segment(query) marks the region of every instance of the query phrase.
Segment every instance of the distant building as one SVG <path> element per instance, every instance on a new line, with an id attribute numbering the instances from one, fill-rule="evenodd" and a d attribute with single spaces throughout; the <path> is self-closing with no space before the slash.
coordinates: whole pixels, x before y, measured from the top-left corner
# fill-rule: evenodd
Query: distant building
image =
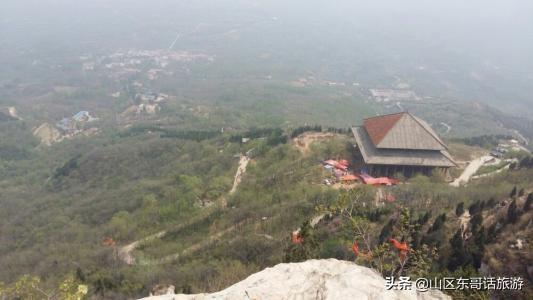
<path id="1" fill-rule="evenodd" d="M 78 122 L 87 122 L 91 120 L 92 118 L 89 113 L 88 111 L 81 111 L 77 113 L 71 118 L 75 121 Z"/>
<path id="2" fill-rule="evenodd" d="M 413 100 L 415 101 L 420 99 L 415 92 L 410 90 L 390 89 L 370 89 L 370 93 L 377 103 L 378 102 L 401 101 L 406 101 Z"/>
<path id="3" fill-rule="evenodd" d="M 361 169 L 374 176 L 393 176 L 399 172 L 408 178 L 419 173 L 429 175 L 437 169 L 447 175 L 450 167 L 456 167 L 455 162 L 447 151 L 447 147 L 426 122 L 407 112 L 398 113 L 365 119 L 362 126 L 351 128 L 356 141 L 356 147 Z"/>
<path id="4" fill-rule="evenodd" d="M 63 131 L 63 132 L 67 132 L 75 130 L 75 123 L 72 118 L 63 118 L 63 119 L 56 123 L 56 127 L 57 127 Z"/>
<path id="5" fill-rule="evenodd" d="M 70 118 L 64 118 L 59 121 L 56 123 L 56 127 L 63 131 L 65 133 L 71 133 L 77 130 L 82 129 L 82 124 L 87 122 L 91 122 L 97 120 L 97 118 L 93 118 L 88 111 L 80 111 L 74 115 Z"/>

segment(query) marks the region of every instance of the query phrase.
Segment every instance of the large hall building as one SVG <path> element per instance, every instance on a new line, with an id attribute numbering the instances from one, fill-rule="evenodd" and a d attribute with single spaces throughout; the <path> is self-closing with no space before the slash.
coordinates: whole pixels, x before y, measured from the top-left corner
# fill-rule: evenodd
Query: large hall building
<path id="1" fill-rule="evenodd" d="M 400 173 L 406 177 L 410 177 L 418 173 L 430 175 L 435 171 L 441 172 L 445 175 L 449 174 L 449 168 L 457 166 L 448 152 L 445 144 L 426 122 L 407 112 L 403 112 L 365 119 L 362 126 L 352 128 L 356 143 L 357 154 L 361 170 L 373 176 L 393 176 Z"/>

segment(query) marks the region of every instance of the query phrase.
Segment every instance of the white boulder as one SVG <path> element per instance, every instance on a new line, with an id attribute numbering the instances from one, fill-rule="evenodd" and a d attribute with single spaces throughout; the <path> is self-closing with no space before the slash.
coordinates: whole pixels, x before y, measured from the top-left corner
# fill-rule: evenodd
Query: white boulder
<path id="1" fill-rule="evenodd" d="M 144 300 L 203 300 L 212 299 L 279 300 L 283 299 L 290 300 L 318 299 L 327 300 L 339 300 L 346 299 L 369 300 L 373 299 L 424 300 L 452 299 L 439 291 L 417 292 L 413 291 L 386 290 L 386 281 L 374 270 L 360 266 L 352 262 L 328 259 L 326 260 L 311 260 L 300 263 L 288 263 L 280 264 L 249 276 L 248 278 L 221 291 L 212 294 L 180 295 L 167 295 L 144 298 Z"/>

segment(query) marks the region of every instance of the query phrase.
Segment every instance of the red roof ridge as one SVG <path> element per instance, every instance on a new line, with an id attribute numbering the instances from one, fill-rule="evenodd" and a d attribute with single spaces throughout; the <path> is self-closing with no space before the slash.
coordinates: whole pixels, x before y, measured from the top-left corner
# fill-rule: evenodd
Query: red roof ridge
<path id="1" fill-rule="evenodd" d="M 378 118 L 386 117 L 396 115 L 408 114 L 412 115 L 410 113 L 406 111 L 402 111 L 402 112 L 391 113 L 389 114 L 379 115 L 371 117 L 365 118 L 362 120 L 368 120 Z"/>
<path id="2" fill-rule="evenodd" d="M 363 124 L 374 145 L 377 146 L 385 137 L 388 133 L 395 125 L 406 113 L 404 111 L 399 113 L 389 114 L 385 115 L 377 116 L 365 119 L 364 120 Z"/>

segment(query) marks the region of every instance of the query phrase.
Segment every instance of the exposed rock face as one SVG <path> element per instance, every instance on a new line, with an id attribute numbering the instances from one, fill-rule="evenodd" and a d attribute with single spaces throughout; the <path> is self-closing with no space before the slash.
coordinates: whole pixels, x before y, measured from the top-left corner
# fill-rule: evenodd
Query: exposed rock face
<path id="1" fill-rule="evenodd" d="M 144 300 L 196 300 L 219 299 L 241 299 L 245 300 L 254 299 L 262 300 L 297 299 L 308 299 L 339 300 L 346 299 L 369 300 L 373 299 L 424 300 L 452 299 L 437 290 L 423 293 L 411 291 L 386 290 L 385 280 L 376 272 L 368 268 L 357 265 L 351 262 L 328 259 L 326 260 L 312 260 L 300 263 L 280 264 L 252 275 L 246 279 L 222 291 L 211 294 L 183 295 L 168 295 L 144 298 Z"/>
<path id="2" fill-rule="evenodd" d="M 8 109 L 7 109 L 10 116 L 16 119 L 21 120 L 21 119 L 18 115 L 17 109 L 14 107 L 8 107 Z"/>
<path id="3" fill-rule="evenodd" d="M 60 132 L 53 126 L 48 123 L 42 123 L 38 128 L 33 131 L 33 135 L 40 139 L 41 141 L 41 145 L 47 146 L 51 146 L 53 143 L 61 141 L 62 137 Z"/>
<path id="4" fill-rule="evenodd" d="M 166 295 L 168 294 L 173 295 L 175 292 L 175 287 L 172 285 L 157 285 L 153 288 L 152 289 L 150 295 L 153 296 Z"/>

